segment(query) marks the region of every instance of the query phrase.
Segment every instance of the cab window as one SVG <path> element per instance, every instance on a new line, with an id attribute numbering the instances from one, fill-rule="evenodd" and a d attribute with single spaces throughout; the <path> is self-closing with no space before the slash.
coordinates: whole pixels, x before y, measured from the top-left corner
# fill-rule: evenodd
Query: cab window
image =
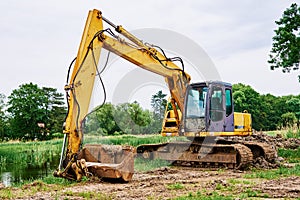
<path id="1" fill-rule="evenodd" d="M 212 87 L 211 99 L 210 104 L 210 117 L 212 121 L 221 121 L 223 118 L 223 94 L 222 89 L 223 88 L 214 86 L 215 87 Z"/>
<path id="2" fill-rule="evenodd" d="M 232 93 L 230 89 L 226 89 L 225 91 L 226 105 L 226 116 L 227 116 L 231 115 L 233 111 L 232 110 L 232 106 L 233 108 L 232 103 Z"/>
<path id="3" fill-rule="evenodd" d="M 193 88 L 189 90 L 188 95 L 186 110 L 186 117 L 191 118 L 196 118 L 205 117 L 206 104 L 207 88 L 207 87 L 199 88 Z"/>

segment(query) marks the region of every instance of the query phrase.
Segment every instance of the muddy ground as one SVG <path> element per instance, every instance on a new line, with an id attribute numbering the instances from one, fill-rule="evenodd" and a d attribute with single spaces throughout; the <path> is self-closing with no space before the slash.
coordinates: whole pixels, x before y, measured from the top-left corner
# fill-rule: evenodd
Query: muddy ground
<path id="1" fill-rule="evenodd" d="M 39 192 L 34 195 L 26 198 L 31 199 L 125 199 L 173 199 L 177 197 L 188 196 L 200 197 L 203 196 L 212 196 L 218 194 L 218 196 L 231 196 L 235 199 L 249 199 L 250 197 L 271 199 L 272 198 L 287 199 L 300 198 L 300 177 L 293 176 L 274 180 L 256 179 L 247 179 L 243 177 L 249 172 L 242 171 L 226 170 L 207 171 L 203 169 L 170 167 L 165 167 L 145 173 L 136 173 L 130 183 L 111 183 L 98 181 L 94 182 L 87 182 L 58 191 L 44 192 Z"/>

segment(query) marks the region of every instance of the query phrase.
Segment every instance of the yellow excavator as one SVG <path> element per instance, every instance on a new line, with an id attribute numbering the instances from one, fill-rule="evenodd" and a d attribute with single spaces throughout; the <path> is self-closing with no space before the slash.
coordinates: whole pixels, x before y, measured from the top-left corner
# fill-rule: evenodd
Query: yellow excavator
<path id="1" fill-rule="evenodd" d="M 64 140 L 58 170 L 54 172 L 54 176 L 62 177 L 79 181 L 84 176 L 96 176 L 101 178 L 118 179 L 125 181 L 130 181 L 134 173 L 134 160 L 137 155 L 146 158 L 154 159 L 158 158 L 170 161 L 175 164 L 181 165 L 207 167 L 222 167 L 239 169 L 245 167 L 256 158 L 262 156 L 269 161 L 274 160 L 276 153 L 271 146 L 264 143 L 235 141 L 229 138 L 237 136 L 248 136 L 252 134 L 251 121 L 251 116 L 248 112 L 240 113 L 234 112 L 231 84 L 218 81 L 209 81 L 197 83 L 190 83 L 191 76 L 173 62 L 179 59 L 168 58 L 162 49 L 154 45 L 150 45 L 137 38 L 121 26 L 117 26 L 103 16 L 99 10 L 94 9 L 89 12 L 76 60 L 71 76 L 65 87 L 68 105 L 68 111 L 64 126 Z M 84 134 L 83 127 L 90 103 L 95 79 L 100 73 L 97 67 L 102 47 L 139 67 L 164 77 L 170 92 L 170 102 L 172 109 L 167 109 L 162 127 L 162 136 L 184 136 L 190 140 L 164 143 L 142 145 L 137 147 L 116 145 L 86 145 L 82 147 Z M 103 22 L 107 23 L 111 28 L 103 29 Z"/>

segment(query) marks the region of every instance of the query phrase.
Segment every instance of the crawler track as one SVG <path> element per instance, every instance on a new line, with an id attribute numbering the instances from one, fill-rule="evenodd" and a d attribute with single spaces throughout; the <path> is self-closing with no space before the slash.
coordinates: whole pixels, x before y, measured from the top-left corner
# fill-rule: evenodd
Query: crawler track
<path id="1" fill-rule="evenodd" d="M 277 154 L 276 149 L 272 146 L 265 143 L 263 143 L 250 141 L 244 142 L 246 141 L 240 143 L 246 146 L 251 149 L 253 155 L 253 159 L 255 159 L 259 157 L 262 157 L 266 159 L 266 161 L 270 162 L 274 162 L 274 161 L 277 156 Z"/>
<path id="2" fill-rule="evenodd" d="M 248 166 L 253 160 L 253 156 L 250 148 L 245 145 L 241 144 L 212 144 L 181 142 L 170 142 L 172 143 L 152 144 L 142 145 L 137 148 L 138 157 L 139 156 L 149 159 L 160 159 L 169 161 L 176 165 L 196 167 L 206 167 L 210 168 L 219 167 L 217 168 L 223 167 L 233 169 L 242 169 Z"/>

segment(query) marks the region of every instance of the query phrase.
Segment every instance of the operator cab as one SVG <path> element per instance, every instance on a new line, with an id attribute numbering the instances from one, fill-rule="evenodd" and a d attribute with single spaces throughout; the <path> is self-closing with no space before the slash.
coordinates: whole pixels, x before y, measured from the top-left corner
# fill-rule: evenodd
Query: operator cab
<path id="1" fill-rule="evenodd" d="M 195 83 L 190 85 L 187 89 L 185 100 L 185 108 L 183 118 L 183 122 L 184 132 L 192 132 L 196 134 L 200 132 L 229 132 L 234 131 L 234 117 L 232 95 L 232 85 L 228 83 L 214 81 L 210 82 Z"/>

